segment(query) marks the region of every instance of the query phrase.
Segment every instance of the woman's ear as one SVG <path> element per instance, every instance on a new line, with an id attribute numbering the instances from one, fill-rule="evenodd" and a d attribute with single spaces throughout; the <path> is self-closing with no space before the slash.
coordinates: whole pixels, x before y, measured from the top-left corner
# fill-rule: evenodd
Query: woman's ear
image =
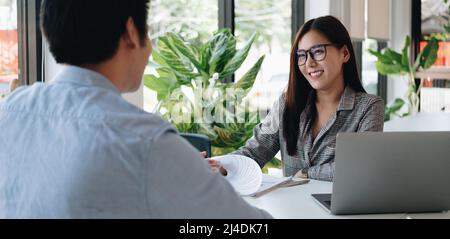
<path id="1" fill-rule="evenodd" d="M 342 49 L 343 54 L 344 58 L 344 63 L 346 63 L 350 60 L 351 54 L 350 56 L 350 51 L 349 51 L 347 46 L 345 44 L 344 47 Z"/>

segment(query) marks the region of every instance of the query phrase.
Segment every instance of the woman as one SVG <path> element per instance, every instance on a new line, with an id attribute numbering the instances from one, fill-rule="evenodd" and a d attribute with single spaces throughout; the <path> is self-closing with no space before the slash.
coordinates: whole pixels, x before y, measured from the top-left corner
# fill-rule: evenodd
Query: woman
<path id="1" fill-rule="evenodd" d="M 298 33 L 291 51 L 290 70 L 290 77 L 287 90 L 274 105 L 271 111 L 264 121 L 254 129 L 254 136 L 240 149 L 234 153 L 252 158 L 262 167 L 281 151 L 284 175 L 328 181 L 333 181 L 336 135 L 340 132 L 383 131 L 384 104 L 381 98 L 366 93 L 359 78 L 353 49 L 350 36 L 341 22 L 331 15 L 310 20 L 304 24 Z M 213 168 L 218 165 L 216 161 L 209 162 Z M 221 172 L 225 173 L 222 167 Z"/>

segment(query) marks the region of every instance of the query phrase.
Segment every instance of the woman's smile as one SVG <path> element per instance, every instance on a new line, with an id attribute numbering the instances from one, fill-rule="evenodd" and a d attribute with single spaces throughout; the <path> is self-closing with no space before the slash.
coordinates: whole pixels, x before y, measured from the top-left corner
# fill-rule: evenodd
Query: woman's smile
<path id="1" fill-rule="evenodd" d="M 307 74 L 313 79 L 317 79 L 321 77 L 323 75 L 324 71 L 325 70 L 313 70 L 315 71 L 311 71 Z"/>

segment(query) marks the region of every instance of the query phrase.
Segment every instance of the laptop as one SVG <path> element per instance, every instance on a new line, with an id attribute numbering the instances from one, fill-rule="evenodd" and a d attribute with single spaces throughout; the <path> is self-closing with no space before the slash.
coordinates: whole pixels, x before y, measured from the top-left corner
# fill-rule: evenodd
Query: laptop
<path id="1" fill-rule="evenodd" d="M 387 132 L 383 133 L 365 132 L 363 133 L 342 133 L 337 136 L 334 180 L 332 194 L 312 194 L 313 198 L 332 214 L 337 215 L 362 214 L 440 212 L 450 210 L 450 132 Z"/>

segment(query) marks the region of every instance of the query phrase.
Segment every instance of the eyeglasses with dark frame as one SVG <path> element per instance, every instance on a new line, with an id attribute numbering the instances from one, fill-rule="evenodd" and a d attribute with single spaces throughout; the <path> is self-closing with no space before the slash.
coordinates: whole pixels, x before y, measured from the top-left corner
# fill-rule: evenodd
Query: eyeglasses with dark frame
<path id="1" fill-rule="evenodd" d="M 308 57 L 308 53 L 314 61 L 323 61 L 326 57 L 327 53 L 327 49 L 325 49 L 329 46 L 337 46 L 340 44 L 331 43 L 327 43 L 329 44 L 320 44 L 312 46 L 309 50 L 297 50 L 296 55 L 297 53 L 298 63 L 297 61 L 298 66 L 302 66 L 306 64 Z"/>

